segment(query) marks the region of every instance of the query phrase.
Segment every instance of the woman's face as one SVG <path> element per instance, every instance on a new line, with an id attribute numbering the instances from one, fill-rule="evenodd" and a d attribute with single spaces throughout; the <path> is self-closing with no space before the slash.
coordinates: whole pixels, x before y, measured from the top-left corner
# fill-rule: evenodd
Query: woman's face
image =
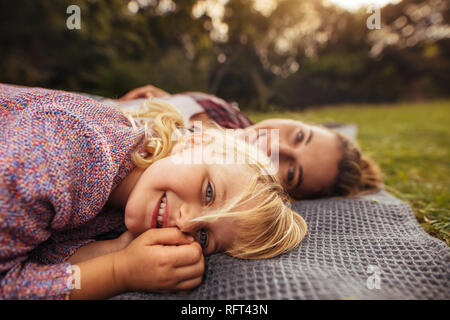
<path id="1" fill-rule="evenodd" d="M 290 195 L 298 199 L 307 198 L 310 194 L 318 192 L 332 185 L 338 173 L 338 162 L 341 157 L 338 140 L 335 134 L 328 129 L 317 126 L 309 125 L 302 122 L 288 119 L 269 119 L 260 122 L 252 126 L 245 129 L 246 132 L 257 131 L 260 129 L 268 129 L 267 132 L 271 129 L 279 129 L 279 169 L 278 174 L 283 185 Z M 268 154 L 271 154 L 270 144 L 271 146 L 270 133 L 267 137 L 268 143 Z M 258 143 L 264 143 L 263 136 Z"/>
<path id="2" fill-rule="evenodd" d="M 246 165 L 238 165 L 181 163 L 173 161 L 173 157 L 167 157 L 156 162 L 147 168 L 142 174 L 131 193 L 125 209 L 125 223 L 128 230 L 137 235 L 151 228 L 178 227 L 181 231 L 191 234 L 202 245 L 205 254 L 224 251 L 231 248 L 237 231 L 232 218 L 222 218 L 209 222 L 190 222 L 191 219 L 203 216 L 209 211 L 221 209 L 226 201 L 241 194 L 249 183 L 251 176 Z"/>

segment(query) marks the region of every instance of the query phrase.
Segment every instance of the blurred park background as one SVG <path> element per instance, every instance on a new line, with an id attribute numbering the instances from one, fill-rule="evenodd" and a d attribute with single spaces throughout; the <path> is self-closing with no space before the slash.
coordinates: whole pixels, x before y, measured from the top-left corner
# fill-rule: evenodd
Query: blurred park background
<path id="1" fill-rule="evenodd" d="M 385 174 L 387 189 L 411 204 L 418 219 L 429 233 L 450 243 L 449 187 L 450 183 L 449 138 L 450 100 L 450 2 L 446 0 L 396 0 L 381 8 L 381 29 L 368 29 L 367 20 L 373 13 L 364 8 L 356 9 L 356 1 L 332 0 L 70 0 L 22 0 L 0 2 L 0 82 L 84 92 L 114 98 L 142 85 L 151 84 L 170 92 L 199 91 L 211 93 L 236 104 L 255 121 L 276 116 L 320 122 L 337 121 L 357 124 L 362 149 L 380 163 Z M 69 15 L 66 11 L 71 4 L 81 8 L 81 29 L 68 30 L 66 23 Z M 351 11 L 343 4 L 353 4 Z"/>

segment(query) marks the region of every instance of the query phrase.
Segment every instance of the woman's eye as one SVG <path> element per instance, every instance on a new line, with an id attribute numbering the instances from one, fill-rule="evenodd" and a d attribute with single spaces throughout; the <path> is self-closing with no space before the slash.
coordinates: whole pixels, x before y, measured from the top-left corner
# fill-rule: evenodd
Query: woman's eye
<path id="1" fill-rule="evenodd" d="M 203 249 L 205 249 L 207 246 L 208 240 L 208 236 L 206 231 L 204 230 L 206 229 L 201 229 L 199 235 L 199 242 Z"/>
<path id="2" fill-rule="evenodd" d="M 289 182 L 293 180 L 294 176 L 294 169 L 295 168 L 291 167 L 288 170 L 287 179 Z"/>
<path id="3" fill-rule="evenodd" d="M 302 131 L 301 131 L 297 133 L 296 137 L 296 141 L 297 143 L 302 141 L 303 140 L 303 136 L 304 136 Z"/>
<path id="4" fill-rule="evenodd" d="M 214 192 L 214 191 L 210 182 L 208 182 L 208 183 L 205 194 L 206 204 L 208 204 L 213 200 Z"/>

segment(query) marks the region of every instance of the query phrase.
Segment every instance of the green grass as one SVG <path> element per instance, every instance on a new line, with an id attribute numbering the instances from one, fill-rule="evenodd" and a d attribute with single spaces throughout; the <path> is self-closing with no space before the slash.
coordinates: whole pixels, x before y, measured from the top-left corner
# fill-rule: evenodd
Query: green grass
<path id="1" fill-rule="evenodd" d="M 444 241 L 450 246 L 450 216 L 449 211 L 450 197 L 449 193 L 450 179 L 450 101 L 433 101 L 435 102 L 409 103 L 386 105 L 341 105 L 307 110 L 303 112 L 290 112 L 250 113 L 250 118 L 255 121 L 275 117 L 296 119 L 308 122 L 321 122 L 334 121 L 357 124 L 358 128 L 358 140 L 363 152 L 378 162 L 384 174 L 386 189 L 394 195 L 410 204 L 418 221 L 428 233 Z"/>

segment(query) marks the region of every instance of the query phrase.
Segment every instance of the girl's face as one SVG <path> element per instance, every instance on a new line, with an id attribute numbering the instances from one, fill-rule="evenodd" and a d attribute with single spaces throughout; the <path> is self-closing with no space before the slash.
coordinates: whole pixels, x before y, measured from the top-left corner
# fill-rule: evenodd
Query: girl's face
<path id="1" fill-rule="evenodd" d="M 203 222 L 190 222 L 191 219 L 205 215 L 208 211 L 221 209 L 227 200 L 239 196 L 250 182 L 251 175 L 246 165 L 205 164 L 185 163 L 180 164 L 173 161 L 173 157 L 167 157 L 154 163 L 144 171 L 130 194 L 125 210 L 125 223 L 128 230 L 137 235 L 151 228 L 157 228 L 178 227 L 181 231 L 191 234 L 202 245 L 205 254 L 223 251 L 231 248 L 236 230 L 232 218 L 221 218 L 213 221 Z M 249 202 L 246 206 L 252 205 Z M 245 209 L 243 206 L 238 209 Z"/>

